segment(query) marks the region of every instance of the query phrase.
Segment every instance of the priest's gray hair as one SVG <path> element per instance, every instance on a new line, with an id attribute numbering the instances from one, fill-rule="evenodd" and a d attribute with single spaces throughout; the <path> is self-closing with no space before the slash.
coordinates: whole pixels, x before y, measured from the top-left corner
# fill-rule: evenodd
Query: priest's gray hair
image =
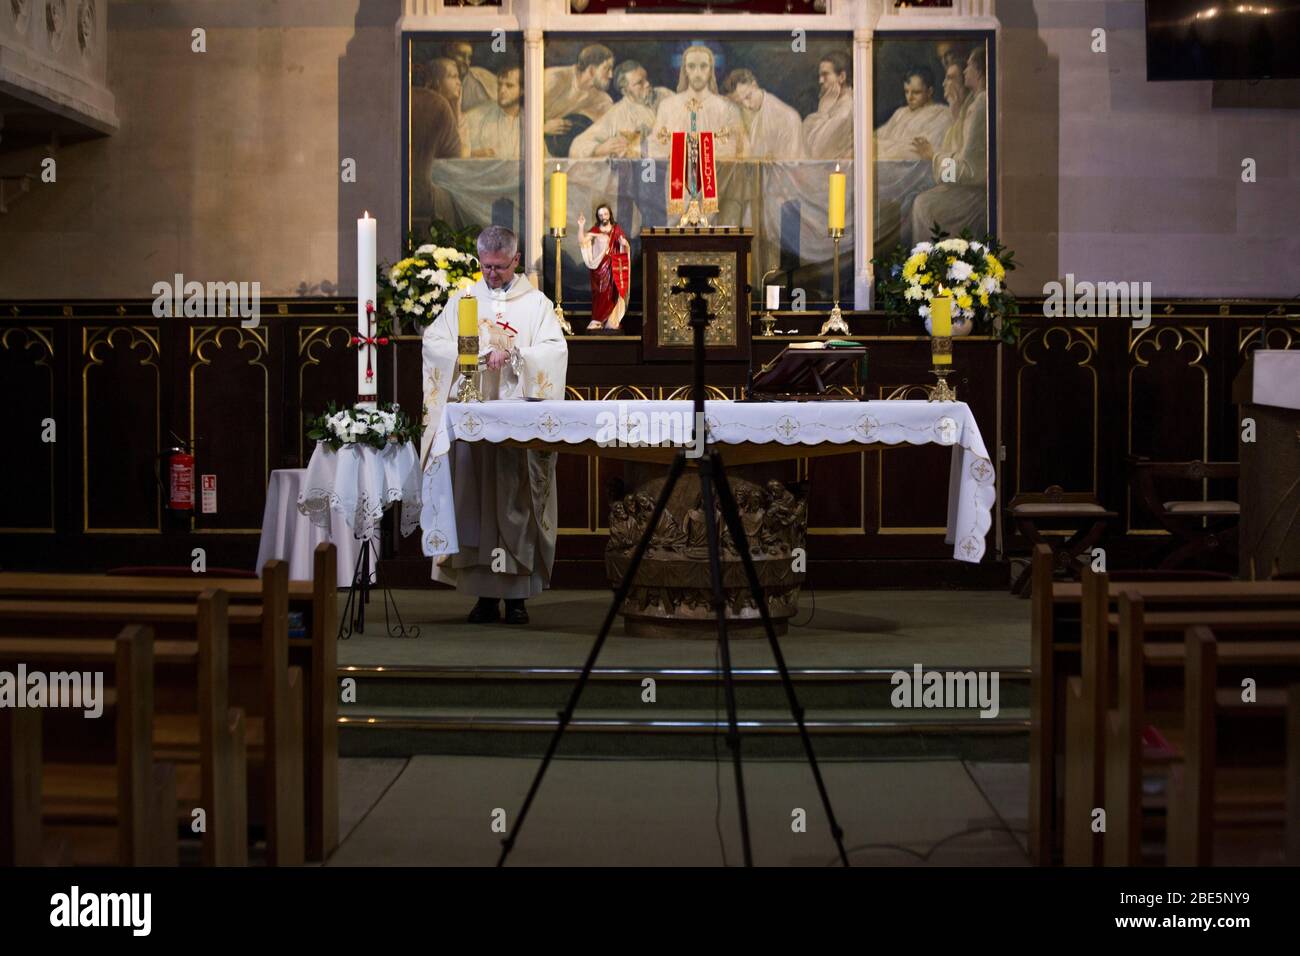
<path id="1" fill-rule="evenodd" d="M 512 256 L 518 251 L 518 243 L 516 234 L 510 229 L 504 226 L 495 224 L 488 226 L 482 230 L 477 238 L 477 248 L 480 254 L 485 252 L 496 253 L 503 253 Z"/>

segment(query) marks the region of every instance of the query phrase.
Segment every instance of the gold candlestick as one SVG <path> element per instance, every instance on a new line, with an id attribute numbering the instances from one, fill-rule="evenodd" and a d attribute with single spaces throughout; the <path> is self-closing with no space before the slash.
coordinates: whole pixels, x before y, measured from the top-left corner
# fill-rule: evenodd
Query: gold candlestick
<path id="1" fill-rule="evenodd" d="M 939 336 L 931 338 L 932 360 L 932 373 L 937 377 L 937 385 L 930 387 L 928 401 L 942 401 L 953 402 L 957 401 L 956 389 L 947 383 L 947 377 L 952 371 L 951 361 L 952 349 L 952 336 Z M 948 362 L 938 361 L 938 356 L 948 356 Z"/>
<path id="2" fill-rule="evenodd" d="M 819 334 L 823 336 L 834 333 L 848 335 L 850 331 L 842 315 L 840 304 L 840 276 L 839 272 L 840 244 L 844 230 L 840 228 L 830 228 L 827 235 L 833 240 L 833 307 L 829 317 L 822 325 Z"/>
<path id="3" fill-rule="evenodd" d="M 767 306 L 766 290 L 767 291 L 766 281 L 769 277 L 782 271 L 779 266 L 765 272 L 759 281 L 759 293 L 763 296 L 764 310 L 760 315 L 761 333 L 762 337 L 774 337 L 775 318 Z"/>
<path id="4" fill-rule="evenodd" d="M 573 330 L 564 313 L 562 306 L 562 264 L 561 241 L 566 236 L 566 230 L 562 227 L 551 227 L 550 234 L 555 240 L 555 293 L 554 298 L 555 306 L 554 310 L 558 321 L 564 334 L 573 335 Z"/>
<path id="5" fill-rule="evenodd" d="M 483 371 L 483 360 L 481 356 L 476 358 L 475 365 L 463 364 L 459 366 L 462 376 L 461 383 L 456 396 L 456 401 L 465 403 L 472 402 L 483 402 L 483 398 L 480 384 Z M 462 355 L 472 354 L 477 356 L 478 341 L 476 337 L 472 337 L 473 352 L 462 351 Z M 467 340 L 471 337 L 461 337 L 461 346 L 463 351 Z"/>

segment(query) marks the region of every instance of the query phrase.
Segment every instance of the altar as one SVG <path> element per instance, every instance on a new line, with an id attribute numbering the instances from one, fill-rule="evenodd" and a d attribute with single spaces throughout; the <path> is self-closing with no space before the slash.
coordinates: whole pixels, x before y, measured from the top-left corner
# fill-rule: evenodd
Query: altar
<path id="1" fill-rule="evenodd" d="M 782 628 L 795 611 L 806 564 L 806 504 L 779 481 L 755 482 L 738 475 L 739 469 L 794 458 L 813 458 L 884 446 L 935 445 L 952 448 L 948 477 L 946 541 L 955 560 L 975 564 L 983 557 L 996 495 L 994 467 L 972 412 L 964 402 L 892 401 L 852 402 L 757 402 L 705 401 L 704 428 L 710 444 L 721 452 L 730 474 L 772 616 Z M 649 464 L 665 464 L 685 445 L 689 461 L 703 453 L 689 401 L 501 401 L 482 403 L 448 403 L 437 422 L 425 475 L 421 521 L 423 554 L 434 559 L 458 550 L 448 457 L 452 441 L 486 442 Z M 649 554 L 623 612 L 631 634 L 663 633 L 651 625 L 694 621 L 703 632 L 711 623 L 698 502 L 690 483 L 680 485 L 654 534 Z M 605 564 L 612 583 L 616 583 L 648 519 L 658 479 L 653 479 L 612 504 Z M 739 558 L 724 539 L 724 587 L 728 596 L 728 612 L 741 631 L 758 623 L 757 608 L 745 606 L 746 595 Z"/>

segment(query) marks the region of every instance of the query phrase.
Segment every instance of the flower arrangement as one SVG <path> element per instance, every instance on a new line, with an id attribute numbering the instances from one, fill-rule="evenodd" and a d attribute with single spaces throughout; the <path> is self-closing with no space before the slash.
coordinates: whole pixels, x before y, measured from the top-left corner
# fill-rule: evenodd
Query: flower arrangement
<path id="1" fill-rule="evenodd" d="M 391 266 L 380 266 L 377 289 L 381 310 L 377 324 L 379 332 L 388 335 L 405 324 L 420 332 L 437 316 L 453 291 L 468 288 L 481 277 L 477 257 L 473 254 L 475 229 L 455 230 L 443 223 L 435 223 L 430 230 L 430 242 L 416 245 L 413 237 L 408 237 L 406 256 Z"/>
<path id="2" fill-rule="evenodd" d="M 879 277 L 878 290 L 885 310 L 913 320 L 921 319 L 929 333 L 930 302 L 935 296 L 950 295 L 954 298 L 953 317 L 954 330 L 966 323 L 982 332 L 994 335 L 1009 343 L 1015 343 L 1018 333 L 1018 306 L 1014 296 L 1005 286 L 1006 273 L 1015 268 L 1014 255 L 991 236 L 976 241 L 965 231 L 958 237 L 948 237 L 936 229 L 930 241 L 917 243 L 910 251 L 900 245 L 890 255 L 873 260 Z"/>
<path id="3" fill-rule="evenodd" d="M 421 424 L 413 420 L 395 403 L 381 403 L 373 410 L 358 407 L 338 409 L 332 401 L 325 411 L 309 421 L 307 435 L 312 440 L 324 442 L 334 451 L 347 444 L 364 444 L 382 450 L 387 444 L 402 444 L 419 441 L 422 429 Z"/>

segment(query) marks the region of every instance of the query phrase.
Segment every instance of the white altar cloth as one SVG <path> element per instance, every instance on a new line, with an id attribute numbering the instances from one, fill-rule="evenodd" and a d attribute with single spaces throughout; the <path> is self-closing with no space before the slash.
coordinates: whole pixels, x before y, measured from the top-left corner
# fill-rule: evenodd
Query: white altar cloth
<path id="1" fill-rule="evenodd" d="M 278 469 L 272 471 L 268 483 L 267 497 L 256 567 L 258 575 L 268 559 L 279 559 L 289 562 L 289 580 L 313 580 L 315 546 L 323 542 L 332 542 L 336 548 L 336 575 L 338 587 L 351 586 L 359 546 L 339 512 L 331 512 L 328 526 L 323 527 L 310 520 L 299 511 L 297 506 L 307 469 Z"/>
<path id="2" fill-rule="evenodd" d="M 974 563 L 983 557 L 995 499 L 994 468 L 971 410 L 964 402 L 888 401 L 754 402 L 707 401 L 704 408 L 707 433 L 729 463 L 735 464 L 726 447 L 746 450 L 745 461 L 802 457 L 811 453 L 826 454 L 833 445 L 837 454 L 877 445 L 936 444 L 953 446 L 945 542 L 954 545 L 953 558 Z M 525 443 L 555 451 L 620 457 L 628 449 L 610 443 L 631 444 L 670 437 L 683 440 L 672 428 L 685 426 L 684 441 L 692 441 L 690 401 L 551 401 L 447 402 L 436 429 L 423 481 L 422 544 L 426 556 L 456 553 L 457 543 L 447 454 L 452 440 Z"/>
<path id="3" fill-rule="evenodd" d="M 381 450 L 362 444 L 345 444 L 336 452 L 323 442 L 318 442 L 309 463 L 298 501 L 298 509 L 320 527 L 330 527 L 332 512 L 339 512 L 356 540 L 377 539 L 384 512 L 394 502 L 400 503 L 400 529 L 403 536 L 411 534 L 418 525 L 420 510 L 420 480 L 417 443 L 388 444 Z"/>

